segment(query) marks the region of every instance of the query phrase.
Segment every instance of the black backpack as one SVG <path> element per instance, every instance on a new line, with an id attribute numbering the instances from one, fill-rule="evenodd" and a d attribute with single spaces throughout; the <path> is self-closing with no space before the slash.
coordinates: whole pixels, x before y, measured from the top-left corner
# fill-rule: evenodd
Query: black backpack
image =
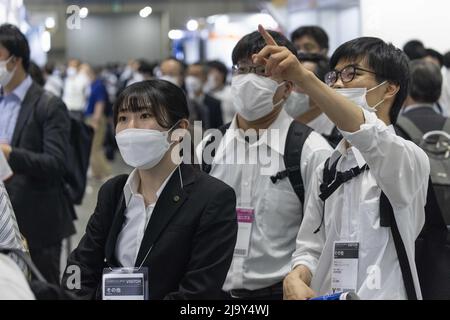
<path id="1" fill-rule="evenodd" d="M 417 270 L 423 298 L 427 300 L 446 300 L 450 299 L 450 248 L 446 243 L 447 229 L 441 213 L 439 207 L 430 178 L 425 209 L 425 224 L 415 244 L 415 258 Z M 380 199 L 380 227 L 390 227 L 398 257 L 407 296 L 409 300 L 417 300 L 417 297 L 410 266 L 406 250 L 398 228 L 397 223 L 392 206 L 386 195 L 382 191 Z M 366 165 L 362 168 L 357 167 L 345 172 L 337 172 L 336 168 L 339 159 L 329 167 L 330 159 L 325 162 L 323 177 L 323 182 L 320 187 L 320 198 L 324 202 L 343 184 L 358 176 L 370 168 Z M 320 229 L 321 225 L 315 232 L 316 234 Z"/>
<path id="2" fill-rule="evenodd" d="M 301 156 L 304 144 L 307 139 L 313 130 L 305 125 L 294 121 L 290 125 L 285 145 L 284 160 L 286 170 L 282 171 L 271 177 L 272 184 L 276 184 L 278 180 L 282 180 L 288 177 L 292 186 L 302 205 L 304 204 L 304 196 L 305 190 L 300 168 Z M 212 157 L 215 157 L 215 152 L 220 144 L 220 140 L 216 141 L 214 137 L 211 137 L 206 143 L 203 150 L 210 145 L 213 144 Z M 207 173 L 210 173 L 211 169 L 211 164 L 207 164 L 205 160 L 205 156 L 203 153 L 202 160 L 202 170 Z M 231 124 L 230 123 L 219 128 L 222 138 Z"/>
<path id="3" fill-rule="evenodd" d="M 94 132 L 93 128 L 83 122 L 75 117 L 70 116 L 71 123 L 70 138 L 68 149 L 66 168 L 66 173 L 64 179 L 64 188 L 71 203 L 75 205 L 80 205 L 84 196 L 87 180 L 87 170 L 88 172 L 92 144 Z M 53 96 L 51 93 L 44 91 L 38 103 L 38 108 L 45 108 Z M 40 119 L 39 123 L 43 123 L 44 119 Z"/>
<path id="4" fill-rule="evenodd" d="M 444 217 L 446 224 L 450 226 L 450 137 L 446 137 L 443 135 L 432 134 L 435 133 L 443 132 L 450 136 L 450 119 L 447 119 L 442 130 L 428 133 L 423 132 L 408 118 L 400 115 L 397 121 L 397 125 L 407 136 L 406 138 L 412 141 L 426 152 L 430 160 L 431 173 L 430 173 L 432 183 L 440 209 Z"/>

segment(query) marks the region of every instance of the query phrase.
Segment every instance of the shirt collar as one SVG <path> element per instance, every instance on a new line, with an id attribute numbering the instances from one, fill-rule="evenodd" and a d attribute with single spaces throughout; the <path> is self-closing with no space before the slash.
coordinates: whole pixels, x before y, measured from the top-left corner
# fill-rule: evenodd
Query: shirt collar
<path id="1" fill-rule="evenodd" d="M 30 76 L 29 75 L 11 92 L 11 95 L 13 95 L 17 97 L 20 100 L 21 104 L 24 100 L 27 93 L 33 82 Z"/>
<path id="2" fill-rule="evenodd" d="M 284 156 L 284 151 L 287 135 L 291 124 L 293 120 L 286 112 L 283 108 L 279 114 L 277 118 L 253 145 L 258 146 L 264 144 L 271 148 L 271 149 Z M 224 137 L 224 142 L 217 152 L 217 157 L 223 156 L 227 146 L 231 141 L 235 139 L 244 142 L 242 135 L 242 130 L 239 130 L 237 123 L 237 115 L 235 115 L 229 129 L 226 133 Z M 275 134 L 271 135 L 271 130 L 278 130 L 278 136 Z M 267 137 L 268 133 L 270 138 L 269 140 Z"/>
<path id="3" fill-rule="evenodd" d="M 126 183 L 124 187 L 124 194 L 127 208 L 133 196 L 139 195 L 138 189 L 140 185 L 140 181 L 141 182 L 138 169 L 134 169 L 129 176 Z M 178 165 L 168 176 L 162 184 L 156 193 L 156 197 L 159 198 L 165 187 L 169 181 L 175 171 L 176 169 L 177 171 Z"/>
<path id="4" fill-rule="evenodd" d="M 428 108 L 433 109 L 434 105 L 432 104 L 423 103 L 421 104 L 416 104 L 410 105 L 408 106 L 403 109 L 403 113 L 406 113 L 414 109 L 420 108 L 424 108 L 424 107 Z"/>

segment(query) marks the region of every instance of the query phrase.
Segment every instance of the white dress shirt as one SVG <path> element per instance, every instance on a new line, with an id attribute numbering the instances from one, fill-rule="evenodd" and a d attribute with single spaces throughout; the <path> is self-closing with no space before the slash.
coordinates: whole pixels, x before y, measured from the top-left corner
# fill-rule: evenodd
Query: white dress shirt
<path id="1" fill-rule="evenodd" d="M 17 265 L 11 258 L 4 254 L 0 254 L 0 300 L 35 300 L 35 297 L 30 288 L 26 278 L 20 269 Z"/>
<path id="2" fill-rule="evenodd" d="M 283 109 L 277 119 L 259 139 L 253 143 L 247 143 L 237 129 L 236 116 L 232 122 L 230 128 L 222 139 L 213 162 L 210 174 L 228 184 L 235 190 L 237 198 L 237 207 L 254 208 L 255 221 L 253 221 L 249 252 L 248 257 L 239 257 L 235 256 L 223 287 L 224 290 L 239 289 L 255 290 L 273 285 L 281 281 L 290 270 L 290 260 L 295 248 L 295 241 L 302 219 L 302 206 L 288 178 L 283 179 L 274 184 L 269 177 L 285 169 L 283 157 L 286 140 L 289 128 L 293 120 Z M 330 156 L 332 150 L 324 138 L 313 131 L 304 144 L 300 164 L 302 176 L 307 197 L 309 190 L 308 185 L 317 166 Z M 271 156 L 270 166 L 264 166 L 261 154 L 266 152 L 260 150 L 266 150 Z M 273 128 L 276 133 L 273 139 L 267 139 L 267 135 Z M 240 162 L 226 160 L 230 155 L 238 158 Z"/>
<path id="3" fill-rule="evenodd" d="M 338 145 L 331 158 L 330 165 L 342 155 L 336 169 L 341 172 L 349 170 L 357 166 L 361 168 L 367 163 L 370 169 L 340 187 L 325 203 L 325 211 L 319 196 L 319 187 L 323 180 L 323 163 L 316 171 L 311 183 L 311 191 L 306 202 L 304 219 L 297 238 L 297 248 L 293 256 L 293 267 L 304 264 L 313 274 L 311 288 L 321 296 L 331 292 L 331 278 L 333 255 L 333 245 L 335 241 L 359 241 L 359 258 L 357 288 L 357 294 L 363 299 L 407 299 L 406 292 L 398 259 L 390 228 L 381 227 L 379 208 L 381 188 L 392 204 L 398 227 L 407 251 L 418 298 L 422 298 L 414 259 L 415 255 L 415 241 L 423 227 L 425 219 L 424 207 L 426 202 L 428 182 L 430 170 L 429 160 L 424 152 L 413 143 L 396 136 L 392 126 L 388 127 L 372 113 L 364 111 L 366 121 L 356 133 L 341 132 L 353 147 L 347 150 L 343 141 Z M 313 233 L 321 224 L 324 215 L 325 222 L 318 234 Z"/>
<path id="4" fill-rule="evenodd" d="M 125 267 L 134 267 L 144 234 L 156 204 L 156 202 L 146 206 L 145 205 L 144 197 L 138 193 L 139 187 L 141 182 L 138 170 L 134 169 L 130 175 L 124 187 L 124 195 L 126 203 L 125 217 L 125 221 L 117 240 L 115 251 L 117 260 Z M 166 178 L 156 194 L 158 199 L 176 169 Z"/>
<path id="5" fill-rule="evenodd" d="M 443 114 L 444 116 L 449 117 L 450 113 L 450 68 L 448 69 L 444 67 L 442 71 L 443 79 L 441 96 L 439 102 L 443 110 Z"/>

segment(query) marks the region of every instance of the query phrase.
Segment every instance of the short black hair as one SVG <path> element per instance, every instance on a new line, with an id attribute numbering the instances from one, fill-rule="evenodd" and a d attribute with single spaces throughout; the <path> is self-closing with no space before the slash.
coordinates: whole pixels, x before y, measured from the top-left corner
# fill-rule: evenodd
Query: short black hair
<path id="1" fill-rule="evenodd" d="M 328 35 L 324 29 L 318 26 L 304 26 L 297 28 L 291 35 L 291 41 L 293 42 L 296 40 L 305 36 L 309 36 L 313 38 L 318 44 L 322 49 L 329 49 L 329 39 Z"/>
<path id="2" fill-rule="evenodd" d="M 423 43 L 421 41 L 417 40 L 413 40 L 409 41 L 404 45 L 403 50 L 410 60 L 422 59 L 423 58 L 427 55 L 426 50 Z"/>
<path id="3" fill-rule="evenodd" d="M 444 56 L 444 66 L 449 69 L 450 69 L 450 52 L 447 52 Z"/>
<path id="4" fill-rule="evenodd" d="M 9 51 L 10 55 L 17 57 L 22 59 L 22 65 L 25 71 L 28 72 L 30 64 L 30 50 L 28 41 L 23 33 L 15 26 L 11 24 L 5 24 L 0 25 L 0 44 Z"/>
<path id="5" fill-rule="evenodd" d="M 320 80 L 324 82 L 325 80 L 325 76 L 330 70 L 329 63 L 329 59 L 325 56 L 321 54 L 307 53 L 300 53 L 297 55 L 300 62 L 311 62 L 316 64 L 316 69 L 314 73 Z"/>
<path id="6" fill-rule="evenodd" d="M 399 85 L 399 90 L 396 96 L 390 112 L 390 119 L 393 125 L 396 123 L 398 115 L 408 94 L 409 78 L 409 61 L 405 53 L 391 44 L 389 44 L 378 38 L 370 37 L 362 37 L 350 41 L 343 44 L 335 51 L 330 60 L 330 68 L 334 69 L 341 59 L 350 60 L 365 60 L 370 68 L 376 73 L 376 78 L 378 82 L 389 81 Z"/>
<path id="7" fill-rule="evenodd" d="M 233 50 L 232 55 L 232 60 L 234 65 L 241 61 L 241 60 L 250 59 L 253 54 L 256 54 L 263 49 L 267 45 L 264 39 L 258 31 L 255 31 L 243 37 L 236 45 Z M 294 46 L 285 36 L 278 32 L 270 30 L 268 32 L 279 46 L 287 47 L 294 55 L 298 54 Z"/>
<path id="8" fill-rule="evenodd" d="M 426 49 L 426 56 L 429 56 L 434 58 L 438 60 L 441 68 L 444 64 L 444 56 L 440 53 L 437 51 L 433 49 L 429 48 L 430 49 Z"/>
<path id="9" fill-rule="evenodd" d="M 228 74 L 228 69 L 225 64 L 217 60 L 213 60 L 215 61 L 211 61 L 207 62 L 207 66 L 211 69 L 215 69 L 217 70 L 222 74 L 223 78 L 222 84 L 225 84 Z"/>
<path id="10" fill-rule="evenodd" d="M 135 113 L 145 110 L 149 110 L 155 118 L 158 124 L 162 127 L 167 129 L 172 127 L 178 122 L 183 119 L 189 119 L 189 113 L 186 96 L 181 88 L 165 80 L 147 80 L 130 85 L 121 92 L 116 101 L 113 108 L 113 113 L 114 125 L 117 125 L 119 112 L 128 111 Z"/>
<path id="11" fill-rule="evenodd" d="M 436 103 L 439 99 L 441 95 L 443 78 L 438 66 L 432 62 L 421 60 L 410 61 L 410 78 L 411 76 L 409 94 L 415 101 L 423 103 Z"/>

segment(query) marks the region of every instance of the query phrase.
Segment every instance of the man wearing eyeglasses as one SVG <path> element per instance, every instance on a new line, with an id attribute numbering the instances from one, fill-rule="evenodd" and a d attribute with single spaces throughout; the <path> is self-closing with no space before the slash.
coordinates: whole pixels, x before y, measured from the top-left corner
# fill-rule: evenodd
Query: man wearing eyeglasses
<path id="1" fill-rule="evenodd" d="M 239 222 L 238 239 L 232 264 L 223 287 L 224 298 L 240 300 L 281 300 L 283 296 L 282 281 L 290 270 L 291 256 L 295 249 L 295 239 L 303 217 L 303 202 L 309 195 L 309 181 L 315 170 L 331 153 L 331 148 L 323 137 L 309 128 L 293 120 L 284 109 L 284 105 L 293 88 L 293 82 L 282 79 L 275 79 L 266 75 L 264 64 L 253 64 L 250 58 L 265 46 L 264 38 L 256 31 L 242 38 L 234 49 L 232 56 L 234 65 L 231 89 L 233 100 L 237 113 L 217 148 L 209 171 L 211 175 L 223 181 L 234 188 L 237 196 L 237 214 Z M 291 53 L 296 54 L 294 46 L 282 35 L 276 32 L 270 32 L 277 43 L 287 47 Z M 291 145 L 287 141 L 293 141 Z"/>
<path id="2" fill-rule="evenodd" d="M 353 291 L 362 299 L 421 299 L 421 292 L 414 259 L 415 241 L 423 226 L 425 219 L 424 208 L 426 201 L 430 166 L 426 154 L 413 143 L 397 136 L 392 126 L 395 122 L 407 94 L 409 73 L 407 57 L 398 49 L 377 38 L 359 38 L 343 44 L 332 56 L 330 65 L 333 70 L 326 78 L 328 86 L 318 80 L 308 71 L 284 48 L 278 46 L 261 26 L 260 31 L 266 40 L 267 45 L 253 60 L 265 64 L 267 74 L 292 81 L 306 92 L 338 127 L 344 138 L 327 162 L 317 169 L 310 185 L 311 193 L 305 204 L 305 215 L 296 242 L 296 250 L 293 256 L 292 271 L 284 282 L 284 298 L 289 299 L 308 299 L 317 295 Z M 398 253 L 393 234 L 399 234 L 403 242 L 403 251 Z M 400 257 L 407 264 L 405 270 L 400 264 Z M 380 202 L 385 204 L 389 205 L 380 210 Z M 333 171 L 333 176 L 324 174 Z M 408 268 L 410 273 L 403 273 Z"/>

